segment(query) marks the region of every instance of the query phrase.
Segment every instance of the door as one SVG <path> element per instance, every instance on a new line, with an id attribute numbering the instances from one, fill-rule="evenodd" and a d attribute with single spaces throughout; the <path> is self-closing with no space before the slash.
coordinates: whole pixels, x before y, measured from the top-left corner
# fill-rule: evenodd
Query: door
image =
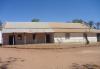
<path id="1" fill-rule="evenodd" d="M 97 36 L 97 41 L 100 42 L 100 33 L 98 33 Z"/>
<path id="2" fill-rule="evenodd" d="M 45 34 L 43 33 L 37 33 L 35 37 L 35 43 L 45 43 Z"/>
<path id="3" fill-rule="evenodd" d="M 11 35 L 9 37 L 9 45 L 14 45 L 15 43 L 15 36 Z"/>
<path id="4" fill-rule="evenodd" d="M 51 41 L 50 34 L 46 34 L 46 43 L 50 43 Z"/>

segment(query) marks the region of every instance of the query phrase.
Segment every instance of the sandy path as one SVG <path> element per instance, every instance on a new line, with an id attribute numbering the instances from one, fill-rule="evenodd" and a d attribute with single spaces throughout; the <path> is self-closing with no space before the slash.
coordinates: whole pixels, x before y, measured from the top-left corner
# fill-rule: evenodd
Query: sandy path
<path id="1" fill-rule="evenodd" d="M 22 49 L 6 48 L 0 48 L 0 56 L 2 60 L 3 61 L 7 61 L 9 57 L 17 58 L 15 62 L 12 62 L 9 66 L 8 64 L 8 69 L 68 69 L 71 64 L 73 63 L 77 63 L 81 64 L 88 63 L 100 64 L 100 47 L 89 47 L 85 48 L 81 48 L 65 49 L 42 49 L 44 50 L 40 49 Z"/>

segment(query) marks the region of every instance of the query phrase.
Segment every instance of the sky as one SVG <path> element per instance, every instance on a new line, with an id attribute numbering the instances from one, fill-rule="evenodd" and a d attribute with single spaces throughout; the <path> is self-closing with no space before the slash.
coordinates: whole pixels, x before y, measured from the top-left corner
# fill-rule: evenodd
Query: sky
<path id="1" fill-rule="evenodd" d="M 45 22 L 68 22 L 74 19 L 82 19 L 86 21 L 89 21 L 100 22 L 100 0 L 0 0 L 0 20 L 4 22 L 17 22 L 15 21 L 20 22 L 25 22 L 30 21 L 34 18 L 40 19 L 40 21 Z"/>

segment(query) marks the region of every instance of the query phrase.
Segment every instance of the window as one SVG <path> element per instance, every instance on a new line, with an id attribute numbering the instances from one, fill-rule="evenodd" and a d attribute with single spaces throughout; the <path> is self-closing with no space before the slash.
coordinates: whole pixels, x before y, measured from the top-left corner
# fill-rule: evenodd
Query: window
<path id="1" fill-rule="evenodd" d="M 18 36 L 18 40 L 22 40 L 22 35 L 18 35 L 17 38 Z"/>
<path id="2" fill-rule="evenodd" d="M 35 34 L 33 34 L 33 40 L 35 40 Z"/>
<path id="3" fill-rule="evenodd" d="M 70 37 L 70 33 L 66 33 L 65 35 L 65 39 L 69 39 Z"/>

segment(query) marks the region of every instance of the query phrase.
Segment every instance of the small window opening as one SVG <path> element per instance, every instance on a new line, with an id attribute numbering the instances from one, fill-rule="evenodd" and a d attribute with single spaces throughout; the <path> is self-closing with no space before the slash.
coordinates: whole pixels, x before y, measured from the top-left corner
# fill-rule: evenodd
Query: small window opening
<path id="1" fill-rule="evenodd" d="M 22 35 L 18 35 L 18 40 L 22 40 Z"/>

